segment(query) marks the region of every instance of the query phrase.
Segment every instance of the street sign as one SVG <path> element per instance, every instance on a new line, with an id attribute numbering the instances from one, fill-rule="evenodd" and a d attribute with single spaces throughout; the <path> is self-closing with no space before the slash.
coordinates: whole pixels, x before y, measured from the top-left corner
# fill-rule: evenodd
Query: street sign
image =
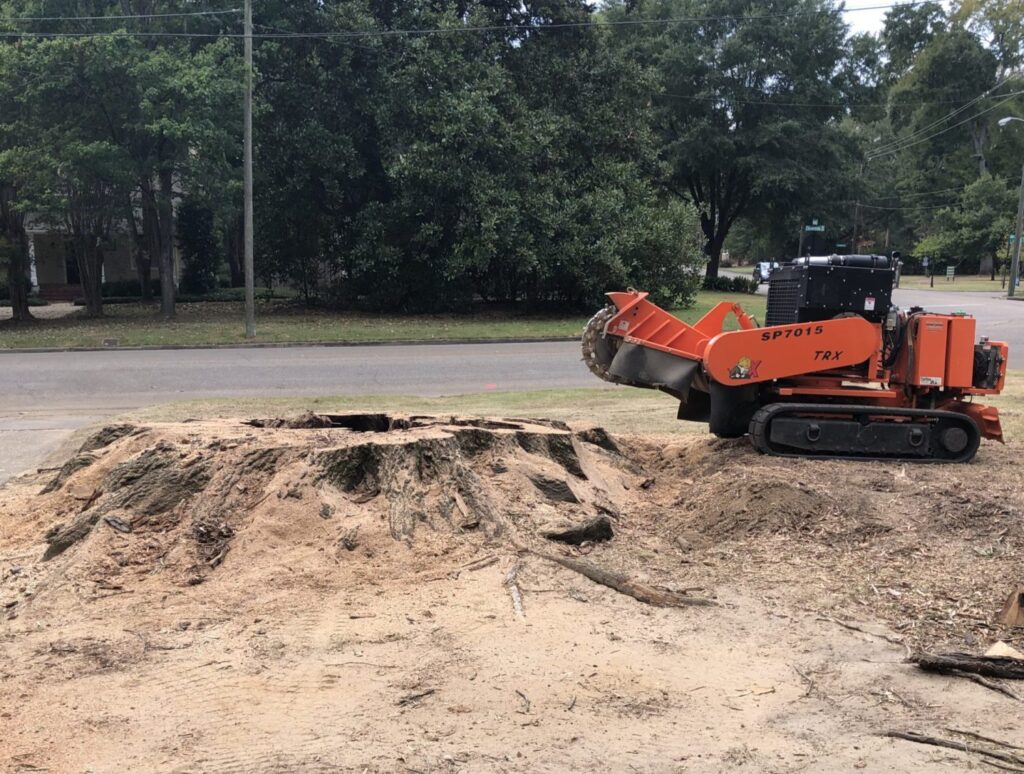
<path id="1" fill-rule="evenodd" d="M 809 224 L 804 227 L 805 232 L 825 232 L 825 226 L 816 224 Z"/>
<path id="2" fill-rule="evenodd" d="M 847 244 L 845 243 L 836 243 L 835 246 L 837 248 L 843 248 L 847 247 Z"/>

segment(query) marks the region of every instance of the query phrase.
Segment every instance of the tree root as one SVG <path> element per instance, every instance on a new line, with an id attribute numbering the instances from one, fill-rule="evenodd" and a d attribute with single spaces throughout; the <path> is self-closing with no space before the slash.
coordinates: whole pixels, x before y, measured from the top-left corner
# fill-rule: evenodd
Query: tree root
<path id="1" fill-rule="evenodd" d="M 915 732 L 893 731 L 886 731 L 882 736 L 913 742 L 918 744 L 935 746 L 988 757 L 1018 767 L 1012 770 L 1024 771 L 1024 756 L 1001 750 L 990 750 L 962 741 L 933 737 Z M 998 742 L 1002 746 L 1004 743 Z"/>
<path id="2" fill-rule="evenodd" d="M 620 573 L 604 570 L 586 562 L 570 558 L 548 554 L 532 549 L 526 549 L 532 554 L 582 575 L 592 581 L 649 605 L 660 607 L 717 606 L 718 603 L 710 599 L 691 596 L 670 590 L 647 585 L 634 580 Z"/>

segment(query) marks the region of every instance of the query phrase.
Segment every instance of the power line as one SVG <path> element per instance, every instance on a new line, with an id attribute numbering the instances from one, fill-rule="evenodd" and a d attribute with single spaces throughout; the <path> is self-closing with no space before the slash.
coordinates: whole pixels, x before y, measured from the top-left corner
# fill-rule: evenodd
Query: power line
<path id="1" fill-rule="evenodd" d="M 942 203 L 933 205 L 886 206 L 865 204 L 863 201 L 849 200 L 834 201 L 827 204 L 831 205 L 857 205 L 863 208 L 884 211 L 900 211 L 923 210 L 941 209 L 959 203 L 959 198 Z"/>
<path id="2" fill-rule="evenodd" d="M 952 130 L 984 115 L 1007 103 L 1014 97 L 1024 92 L 1016 92 L 1006 96 L 1006 98 L 984 110 L 953 125 L 909 143 L 904 144 L 886 151 L 881 151 L 875 154 L 867 156 L 868 161 L 878 157 L 897 153 Z"/>
<path id="3" fill-rule="evenodd" d="M 886 144 L 869 154 L 869 159 L 884 154 L 891 149 L 896 149 L 908 140 L 920 135 L 962 113 L 1008 82 L 1009 78 L 1004 79 L 968 102 L 944 116 L 910 134 Z"/>
<path id="4" fill-rule="evenodd" d="M 277 32 L 252 34 L 253 39 L 288 39 L 292 38 L 335 39 L 491 32 L 514 31 L 521 32 L 584 28 L 661 25 L 737 20 L 752 21 L 813 16 L 835 12 L 846 13 L 890 9 L 897 6 L 911 6 L 921 4 L 922 0 L 913 2 L 880 4 L 855 8 L 783 12 L 771 14 L 735 14 L 654 19 L 627 19 L 610 21 L 606 20 L 539 24 L 490 25 L 408 29 L 344 31 L 333 31 L 298 33 Z M 239 38 L 246 37 L 241 33 L 192 33 L 139 31 L 118 33 L 102 32 L 0 32 L 0 37 L 17 38 L 48 37 L 80 37 L 94 35 L 126 34 L 131 36 L 160 37 L 214 38 L 218 37 Z M 142 16 L 132 17 L 110 17 L 53 17 L 48 20 L 72 21 L 88 19 L 95 20 L 125 18 L 146 18 Z"/>
<path id="5" fill-rule="evenodd" d="M 866 202 L 891 200 L 894 199 L 900 199 L 915 198 L 934 195 L 943 193 L 958 192 L 963 190 L 965 186 L 960 186 L 956 187 L 932 191 L 902 194 L 896 194 L 886 197 L 879 197 L 871 199 L 863 199 L 858 201 L 864 206 L 871 206 L 864 203 Z M 850 203 L 857 203 L 852 201 Z"/>
<path id="6" fill-rule="evenodd" d="M 729 103 L 793 107 L 828 107 L 849 108 L 872 107 L 912 107 L 936 105 L 956 104 L 961 103 L 962 99 L 904 103 L 890 103 L 884 102 L 878 103 L 856 102 L 793 102 L 770 100 L 750 100 L 726 98 Z M 717 101 L 723 99 L 722 97 L 709 96 L 687 95 L 663 92 L 654 96 L 697 101 Z"/>
<path id="7" fill-rule="evenodd" d="M 941 204 L 933 205 L 918 205 L 893 207 L 872 205 L 860 203 L 860 206 L 869 209 L 890 211 L 924 210 L 939 209 L 948 207 L 959 202 L 959 200 L 952 200 Z"/>
<path id="8" fill-rule="evenodd" d="M 107 15 L 103 16 L 49 16 L 27 17 L 7 17 L 0 19 L 0 23 L 17 23 L 69 21 L 97 21 L 120 20 L 152 19 L 211 16 L 240 13 L 242 9 L 232 8 L 231 9 L 185 12 L 150 14 Z"/>

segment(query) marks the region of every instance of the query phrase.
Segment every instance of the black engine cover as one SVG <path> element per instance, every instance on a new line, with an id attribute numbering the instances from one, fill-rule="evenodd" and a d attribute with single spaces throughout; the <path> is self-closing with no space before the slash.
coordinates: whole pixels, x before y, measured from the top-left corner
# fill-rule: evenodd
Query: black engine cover
<path id="1" fill-rule="evenodd" d="M 895 272 L 890 266 L 890 260 L 882 256 L 831 256 L 820 258 L 807 258 L 782 266 L 773 272 L 770 279 L 765 324 L 770 326 L 830 319 L 844 313 L 858 314 L 873 322 L 881 322 L 889 311 Z"/>

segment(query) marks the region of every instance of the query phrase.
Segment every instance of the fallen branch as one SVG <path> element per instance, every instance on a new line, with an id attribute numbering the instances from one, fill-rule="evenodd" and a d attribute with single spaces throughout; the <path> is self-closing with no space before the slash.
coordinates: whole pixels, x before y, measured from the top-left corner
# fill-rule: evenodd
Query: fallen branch
<path id="1" fill-rule="evenodd" d="M 526 549 L 535 555 L 578 573 L 594 582 L 612 589 L 646 604 L 662 607 L 705 606 L 718 606 L 716 601 L 705 598 L 691 596 L 670 590 L 654 587 L 635 581 L 620 573 L 604 570 L 586 562 L 566 557 L 551 555 L 531 549 Z"/>
<path id="2" fill-rule="evenodd" d="M 516 689 L 516 693 L 524 703 L 524 709 L 517 711 L 521 714 L 529 714 L 531 707 L 531 703 L 527 696 L 520 690 Z"/>
<path id="3" fill-rule="evenodd" d="M 909 659 L 923 670 L 941 673 L 961 672 L 972 673 L 986 677 L 1007 679 L 1024 680 L 1024 661 L 1017 659 L 998 657 L 975 656 L 961 653 L 937 654 L 922 653 Z"/>
<path id="4" fill-rule="evenodd" d="M 987 765 L 1001 770 L 1015 772 L 1024 772 L 1024 767 L 1020 767 L 1002 763 L 998 761 L 982 758 L 980 762 Z"/>
<path id="5" fill-rule="evenodd" d="M 883 732 L 882 736 L 913 742 L 918 744 L 935 746 L 988 757 L 1017 766 L 1024 766 L 1024 756 L 1019 756 L 1015 754 L 998 750 L 987 750 L 981 747 L 973 746 L 966 742 L 939 738 L 913 732 L 893 731 Z"/>
<path id="6" fill-rule="evenodd" d="M 503 584 L 509 592 L 515 613 L 520 617 L 525 617 L 522 595 L 517 583 L 517 579 L 520 568 L 520 562 L 517 558 L 506 576 Z"/>
<path id="7" fill-rule="evenodd" d="M 468 571 L 476 571 L 487 567 L 494 564 L 499 561 L 499 557 L 494 555 L 482 558 L 461 566 L 460 569 L 464 569 Z"/>
<path id="8" fill-rule="evenodd" d="M 1015 701 L 1022 700 L 1016 694 L 1003 686 L 984 677 L 971 673 L 953 671 L 945 673 L 947 676 L 960 677 L 968 680 L 988 689 L 1001 694 Z"/>
<path id="9" fill-rule="evenodd" d="M 869 636 L 878 638 L 897 645 L 904 645 L 904 641 L 902 637 L 892 636 L 877 632 L 871 631 L 851 622 L 846 621 L 830 616 L 819 616 L 818 620 L 829 622 L 833 623 L 843 628 L 865 634 Z"/>
<path id="10" fill-rule="evenodd" d="M 421 692 L 410 694 L 400 699 L 397 703 L 400 706 L 407 706 L 411 704 L 417 703 L 424 698 L 435 693 L 436 689 L 430 688 L 432 689 L 427 689 Z"/>
<path id="11" fill-rule="evenodd" d="M 999 740 L 970 731 L 950 727 L 945 729 L 946 731 L 975 739 L 979 741 L 986 742 L 1011 749 L 1024 750 L 1024 747 Z"/>

